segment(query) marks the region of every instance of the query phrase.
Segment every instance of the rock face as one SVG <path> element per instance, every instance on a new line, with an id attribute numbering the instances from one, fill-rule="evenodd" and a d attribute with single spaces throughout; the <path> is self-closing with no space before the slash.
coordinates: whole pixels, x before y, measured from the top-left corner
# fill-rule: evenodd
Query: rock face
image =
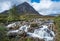
<path id="1" fill-rule="evenodd" d="M 26 2 L 23 3 L 17 6 L 18 13 L 22 13 L 25 14 L 23 13 L 31 14 L 35 14 L 39 15 L 39 13 L 31 6 Z"/>

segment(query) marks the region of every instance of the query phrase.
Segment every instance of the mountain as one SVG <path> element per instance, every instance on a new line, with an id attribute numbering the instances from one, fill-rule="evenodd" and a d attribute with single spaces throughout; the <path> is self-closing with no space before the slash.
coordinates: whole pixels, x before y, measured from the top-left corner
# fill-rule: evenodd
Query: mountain
<path id="1" fill-rule="evenodd" d="M 59 16 L 60 14 L 50 14 L 47 16 Z"/>
<path id="2" fill-rule="evenodd" d="M 17 8 L 16 12 L 19 14 L 28 14 L 28 15 L 32 14 L 36 15 L 40 15 L 35 9 L 26 2 L 23 3 L 15 7 Z M 2 12 L 4 15 L 4 13 L 7 14 L 7 12 L 10 10 Z M 12 9 L 13 9 L 13 8 L 12 7 Z"/>

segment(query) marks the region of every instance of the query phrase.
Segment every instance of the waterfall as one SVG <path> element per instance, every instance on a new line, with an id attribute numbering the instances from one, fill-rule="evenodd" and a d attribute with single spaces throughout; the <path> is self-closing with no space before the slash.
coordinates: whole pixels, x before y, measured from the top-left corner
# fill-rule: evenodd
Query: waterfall
<path id="1" fill-rule="evenodd" d="M 25 25 L 23 26 L 22 26 L 18 29 L 26 32 L 28 32 L 28 27 L 29 29 L 30 25 L 29 26 Z"/>
<path id="2" fill-rule="evenodd" d="M 13 33 L 21 33 L 19 32 L 23 31 L 28 32 L 28 28 L 31 26 L 29 25 L 30 26 L 24 25 L 20 27 L 20 28 L 16 30 L 12 30 L 8 31 L 8 34 Z M 23 33 L 24 32 L 22 32 L 22 33 Z"/>
<path id="3" fill-rule="evenodd" d="M 30 25 L 25 25 L 21 26 L 18 30 L 14 30 L 7 32 L 10 33 L 18 33 L 18 31 L 24 31 L 28 34 L 26 35 L 30 35 L 28 36 L 35 38 L 44 39 L 46 41 L 53 41 L 53 40 L 55 36 L 54 32 L 48 28 L 50 26 L 44 25 L 43 25 L 39 28 L 34 30 L 34 32 L 33 33 L 29 32 L 28 33 L 28 28 L 30 28 Z M 23 33 L 24 32 L 22 32 L 22 33 Z"/>
<path id="4" fill-rule="evenodd" d="M 45 25 L 42 25 L 42 27 L 38 29 L 36 29 L 35 28 L 34 33 L 28 32 L 27 34 L 30 36 L 35 38 L 35 37 L 40 39 L 44 39 L 46 41 L 53 41 L 55 35 L 54 32 L 47 28 L 49 27 Z"/>

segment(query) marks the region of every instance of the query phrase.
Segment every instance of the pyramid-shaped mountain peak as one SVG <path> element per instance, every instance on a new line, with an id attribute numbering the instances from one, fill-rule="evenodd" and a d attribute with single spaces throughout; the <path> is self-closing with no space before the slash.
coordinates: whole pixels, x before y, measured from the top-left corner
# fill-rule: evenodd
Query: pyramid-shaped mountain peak
<path id="1" fill-rule="evenodd" d="M 17 6 L 20 13 L 21 11 L 23 13 L 24 12 L 30 14 L 39 14 L 29 3 L 25 2 Z"/>
<path id="2" fill-rule="evenodd" d="M 17 11 L 16 9 L 17 14 L 29 14 L 30 15 L 31 14 L 40 15 L 29 3 L 25 2 L 21 4 L 20 3 L 17 7 L 16 5 Z M 12 9 L 13 9 L 13 8 L 12 7 Z M 7 12 L 8 12 L 8 11 L 7 10 Z M 5 13 L 5 12 L 4 11 L 4 13 Z"/>

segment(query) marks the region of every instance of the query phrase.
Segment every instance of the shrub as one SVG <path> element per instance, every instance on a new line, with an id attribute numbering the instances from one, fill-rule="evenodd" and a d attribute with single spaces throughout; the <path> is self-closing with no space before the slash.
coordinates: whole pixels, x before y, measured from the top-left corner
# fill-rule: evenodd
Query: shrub
<path id="1" fill-rule="evenodd" d="M 0 41 L 9 41 L 8 37 L 6 37 L 6 28 L 4 26 L 0 26 Z"/>
<path id="2" fill-rule="evenodd" d="M 31 27 L 38 27 L 38 24 L 34 23 L 33 24 L 32 22 Z"/>

